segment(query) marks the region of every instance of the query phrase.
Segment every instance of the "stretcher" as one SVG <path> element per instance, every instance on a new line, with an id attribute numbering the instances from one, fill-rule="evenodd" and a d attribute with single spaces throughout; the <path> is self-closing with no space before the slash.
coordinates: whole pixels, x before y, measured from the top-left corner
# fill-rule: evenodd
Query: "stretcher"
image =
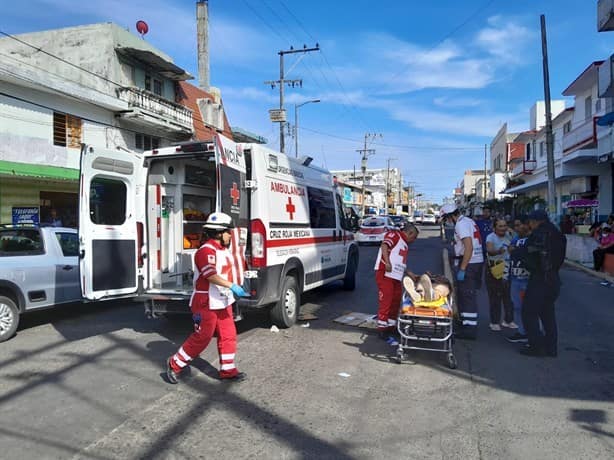
<path id="1" fill-rule="evenodd" d="M 401 363 L 405 360 L 408 350 L 418 350 L 436 352 L 445 354 L 446 360 L 450 369 L 456 369 L 457 363 L 453 349 L 453 329 L 454 325 L 453 312 L 450 296 L 427 302 L 413 302 L 405 292 L 402 302 L 397 323 L 397 327 L 400 338 L 396 356 L 396 362 Z"/>

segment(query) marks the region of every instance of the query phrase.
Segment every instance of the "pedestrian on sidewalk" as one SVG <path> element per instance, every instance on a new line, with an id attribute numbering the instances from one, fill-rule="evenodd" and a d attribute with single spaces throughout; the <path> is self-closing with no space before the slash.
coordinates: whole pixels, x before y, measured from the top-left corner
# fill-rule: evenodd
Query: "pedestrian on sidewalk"
<path id="1" fill-rule="evenodd" d="M 455 204 L 447 204 L 442 207 L 442 213 L 446 219 L 450 219 L 455 225 L 454 262 L 457 291 L 457 299 L 460 318 L 460 326 L 456 334 L 457 338 L 473 339 L 477 337 L 478 316 L 477 297 L 477 291 L 481 287 L 484 257 L 479 229 L 472 219 L 463 215 Z"/>
<path id="2" fill-rule="evenodd" d="M 518 327 L 514 321 L 513 306 L 510 296 L 509 284 L 508 280 L 504 277 L 506 270 L 506 266 L 509 262 L 509 254 L 508 249 L 511 243 L 508 233 L 507 222 L 503 219 L 496 219 L 494 232 L 490 233 L 486 238 L 487 265 L 485 279 L 489 299 L 490 311 L 490 329 L 493 331 L 501 331 L 501 326 L 513 329 Z M 503 321 L 501 321 L 501 310 L 502 306 L 504 311 Z"/>
<path id="3" fill-rule="evenodd" d="M 494 231 L 493 220 L 491 214 L 491 208 L 486 204 L 481 211 L 481 215 L 477 216 L 475 222 L 479 230 L 480 236 L 480 241 L 485 243 L 487 236 Z M 486 248 L 484 245 L 482 249 L 484 253 L 484 257 L 486 257 Z"/>
<path id="4" fill-rule="evenodd" d="M 407 257 L 410 245 L 417 239 L 419 232 L 413 223 L 406 222 L 401 230 L 392 230 L 386 233 L 379 249 L 375 265 L 375 277 L 378 288 L 378 297 L 379 303 L 378 310 L 377 329 L 381 338 L 385 340 L 391 345 L 395 345 L 396 340 L 391 334 L 395 329 L 402 297 L 402 280 L 405 275 L 410 273 L 407 269 Z"/>
<path id="5" fill-rule="evenodd" d="M 522 305 L 526 290 L 529 277 L 529 273 L 524 264 L 523 259 L 526 255 L 527 248 L 526 247 L 527 238 L 530 233 L 527 215 L 522 215 L 515 219 L 514 224 L 514 228 L 517 236 L 512 240 L 509 248 L 510 256 L 508 274 L 510 285 L 510 294 L 514 310 L 514 319 L 518 327 L 517 332 L 506 339 L 512 343 L 526 343 L 528 340 L 522 319 Z"/>
<path id="6" fill-rule="evenodd" d="M 215 212 L 210 214 L 203 226 L 206 241 L 194 254 L 194 286 L 190 304 L 194 326 L 194 331 L 174 355 L 167 359 L 167 376 L 169 383 L 178 384 L 178 377 L 182 370 L 204 351 L 215 333 L 217 340 L 220 366 L 219 379 L 241 381 L 247 376 L 243 373 L 239 372 L 235 364 L 235 356 L 237 344 L 236 331 L 233 315 L 232 305 L 235 301 L 234 297 L 249 297 L 242 287 L 232 281 L 232 256 L 228 248 L 231 242 L 232 217 L 223 213 Z"/>
<path id="7" fill-rule="evenodd" d="M 594 271 L 600 271 L 604 263 L 606 254 L 614 254 L 614 235 L 610 226 L 604 223 L 601 230 L 601 237 L 599 243 L 599 247 L 593 251 L 594 267 Z"/>
<path id="8" fill-rule="evenodd" d="M 549 220 L 545 210 L 534 210 L 528 217 L 531 234 L 526 241 L 527 253 L 523 261 L 530 274 L 522 309 L 522 319 L 528 335 L 528 345 L 520 350 L 521 354 L 532 356 L 544 356 L 557 357 L 557 351 L 558 334 L 555 313 L 555 304 L 560 292 L 560 282 L 559 271 L 565 259 L 566 238 Z M 543 335 L 540 329 L 540 320 L 543 327 Z"/>

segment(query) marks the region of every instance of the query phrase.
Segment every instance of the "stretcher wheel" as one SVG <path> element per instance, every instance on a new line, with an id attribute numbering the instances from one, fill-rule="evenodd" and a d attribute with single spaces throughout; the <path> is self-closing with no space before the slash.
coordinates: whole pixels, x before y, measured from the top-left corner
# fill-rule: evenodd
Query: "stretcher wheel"
<path id="1" fill-rule="evenodd" d="M 448 367 L 451 369 L 456 369 L 457 367 L 457 362 L 455 357 L 453 353 L 448 353 L 447 356 Z"/>
<path id="2" fill-rule="evenodd" d="M 402 364 L 402 363 L 405 359 L 405 354 L 403 350 L 402 349 L 398 349 L 395 357 L 394 360 L 397 364 Z"/>

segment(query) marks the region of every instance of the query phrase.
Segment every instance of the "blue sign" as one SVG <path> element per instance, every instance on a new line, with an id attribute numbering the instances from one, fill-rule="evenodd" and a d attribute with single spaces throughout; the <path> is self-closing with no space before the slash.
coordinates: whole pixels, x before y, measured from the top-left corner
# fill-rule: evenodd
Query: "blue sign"
<path id="1" fill-rule="evenodd" d="M 350 204 L 353 200 L 352 189 L 347 187 L 344 188 L 343 201 L 345 202 L 349 202 Z"/>
<path id="2" fill-rule="evenodd" d="M 39 224 L 40 220 L 39 215 L 39 207 L 12 207 L 12 224 L 22 224 L 26 223 L 33 224 Z"/>

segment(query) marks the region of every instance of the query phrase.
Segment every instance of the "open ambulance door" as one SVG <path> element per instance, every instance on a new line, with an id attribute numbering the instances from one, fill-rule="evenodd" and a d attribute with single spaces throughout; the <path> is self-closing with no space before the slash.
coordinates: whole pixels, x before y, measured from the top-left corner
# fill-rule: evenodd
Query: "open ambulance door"
<path id="1" fill-rule="evenodd" d="M 231 250 L 233 257 L 233 275 L 235 282 L 239 285 L 243 284 L 244 273 L 246 265 L 246 249 L 249 220 L 248 211 L 248 204 L 250 191 L 246 186 L 246 159 L 241 144 L 237 144 L 221 135 L 216 135 L 216 155 L 217 185 L 216 210 L 231 215 L 235 228 L 232 233 Z"/>
<path id="2" fill-rule="evenodd" d="M 85 299 L 98 300 L 137 295 L 139 273 L 143 269 L 141 249 L 144 234 L 145 192 L 144 181 L 146 176 L 142 156 L 132 152 L 99 148 L 83 144 L 81 152 L 79 210 L 80 278 L 82 294 Z"/>

